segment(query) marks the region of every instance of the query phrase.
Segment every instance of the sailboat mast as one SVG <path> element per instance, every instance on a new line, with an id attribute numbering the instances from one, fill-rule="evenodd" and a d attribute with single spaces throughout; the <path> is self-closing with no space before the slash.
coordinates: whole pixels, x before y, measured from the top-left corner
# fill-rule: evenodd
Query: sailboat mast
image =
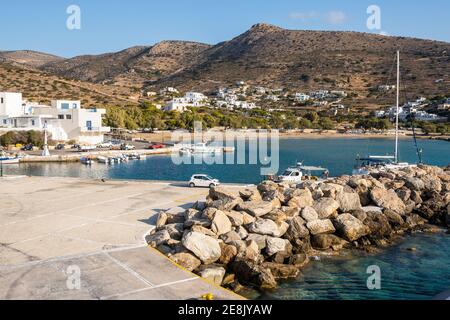
<path id="1" fill-rule="evenodd" d="M 399 153 L 398 147 L 399 139 L 399 105 L 400 85 L 400 52 L 398 49 L 397 54 L 397 88 L 396 109 L 396 117 L 395 138 L 395 162 L 398 163 Z"/>

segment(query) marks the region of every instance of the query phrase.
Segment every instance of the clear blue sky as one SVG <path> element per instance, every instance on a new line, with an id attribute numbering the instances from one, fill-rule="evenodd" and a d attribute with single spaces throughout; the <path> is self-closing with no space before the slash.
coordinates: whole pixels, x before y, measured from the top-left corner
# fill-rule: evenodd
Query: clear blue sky
<path id="1" fill-rule="evenodd" d="M 135 45 L 151 45 L 161 40 L 191 40 L 213 44 L 230 39 L 245 31 L 255 23 L 264 22 L 291 29 L 336 30 L 346 30 L 368 32 L 384 32 L 390 35 L 397 35 L 439 40 L 450 42 L 450 0 L 409 1 L 401 0 L 317 0 L 313 1 L 297 0 L 228 0 L 224 1 L 208 0 L 68 0 L 16 0 L 14 1 L 2 1 L 0 25 L 0 50 L 28 49 L 46 52 L 67 57 L 83 54 L 95 54 L 120 50 Z M 72 4 L 77 4 L 81 9 L 81 30 L 69 31 L 66 27 L 67 14 L 65 9 Z M 366 12 L 368 5 L 377 4 L 381 9 L 382 30 L 368 30 L 366 24 L 368 16 Z"/>

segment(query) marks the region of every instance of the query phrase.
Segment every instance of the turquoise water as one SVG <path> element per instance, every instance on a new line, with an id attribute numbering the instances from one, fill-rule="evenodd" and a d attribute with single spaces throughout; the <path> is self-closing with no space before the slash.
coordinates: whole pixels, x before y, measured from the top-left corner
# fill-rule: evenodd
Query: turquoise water
<path id="1" fill-rule="evenodd" d="M 445 291 L 450 290 L 450 235 L 444 234 L 418 234 L 407 237 L 399 244 L 384 250 L 380 254 L 340 257 L 331 257 L 323 258 L 319 261 L 313 261 L 303 270 L 303 274 L 298 280 L 284 283 L 274 292 L 264 294 L 260 299 L 294 299 L 323 300 L 353 300 L 357 299 L 372 300 L 428 300 Z M 379 266 L 381 271 L 381 290 L 369 290 L 366 285 L 367 279 L 370 275 L 366 273 L 368 267 L 374 265 Z M 412 247 L 416 248 L 416 251 L 408 251 Z"/>
<path id="2" fill-rule="evenodd" d="M 187 181 L 194 173 L 206 173 L 224 182 L 237 183 L 258 183 L 263 179 L 260 169 L 262 165 L 238 164 L 210 165 L 206 164 L 177 165 L 172 162 L 171 156 L 152 156 L 145 160 L 110 166 L 96 164 L 91 167 L 82 166 L 76 163 L 68 164 L 23 164 L 19 166 L 7 166 L 4 171 L 8 174 L 15 174 L 80 177 L 89 178 L 124 179 L 156 180 Z M 358 139 L 280 139 L 279 172 L 299 161 L 309 165 L 323 166 L 329 169 L 332 176 L 336 176 L 344 174 L 350 174 L 355 163 L 356 154 L 363 156 L 369 153 L 381 155 L 393 152 L 393 141 L 389 139 Z M 444 166 L 450 164 L 450 143 L 445 141 L 420 140 L 419 144 L 424 151 L 424 161 L 429 164 Z M 401 160 L 413 163 L 417 162 L 417 158 L 412 140 L 403 140 L 400 145 L 400 152 Z M 245 153 L 248 164 L 248 147 Z M 235 161 L 238 154 L 234 154 Z"/>

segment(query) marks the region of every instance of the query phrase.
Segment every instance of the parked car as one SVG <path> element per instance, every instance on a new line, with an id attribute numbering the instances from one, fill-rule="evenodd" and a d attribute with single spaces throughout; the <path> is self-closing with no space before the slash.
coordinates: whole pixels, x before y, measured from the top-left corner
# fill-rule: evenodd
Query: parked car
<path id="1" fill-rule="evenodd" d="M 211 188 L 220 185 L 220 181 L 211 177 L 207 175 L 201 174 L 196 174 L 198 175 L 193 175 L 189 182 L 189 187 L 193 188 L 196 187 L 207 187 Z"/>
<path id="2" fill-rule="evenodd" d="M 166 145 L 160 143 L 156 143 L 151 145 L 150 144 L 149 149 L 161 149 L 166 147 Z"/>
<path id="3" fill-rule="evenodd" d="M 134 150 L 137 148 L 133 145 L 129 144 L 122 144 L 120 148 L 122 150 L 128 151 L 130 150 Z"/>
<path id="4" fill-rule="evenodd" d="M 113 143 L 111 142 L 104 142 L 102 143 L 98 145 L 97 144 L 97 148 L 104 149 L 111 149 L 113 147 Z"/>
<path id="5" fill-rule="evenodd" d="M 57 150 L 64 150 L 65 148 L 65 144 L 59 144 L 54 148 Z"/>
<path id="6" fill-rule="evenodd" d="M 34 146 L 32 145 L 34 144 L 28 144 L 24 146 L 20 149 L 23 151 L 32 151 Z"/>

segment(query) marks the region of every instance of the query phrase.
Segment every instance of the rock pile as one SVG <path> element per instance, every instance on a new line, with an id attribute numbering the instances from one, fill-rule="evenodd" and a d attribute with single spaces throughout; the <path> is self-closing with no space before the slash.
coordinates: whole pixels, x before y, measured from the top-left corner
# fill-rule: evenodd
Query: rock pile
<path id="1" fill-rule="evenodd" d="M 310 257 L 324 252 L 337 252 L 345 248 L 369 249 L 378 246 L 388 245 L 397 236 L 417 229 L 432 230 L 431 225 L 450 227 L 450 167 L 442 168 L 421 165 L 417 167 L 384 171 L 373 170 L 369 176 L 343 176 L 323 182 L 307 181 L 294 185 L 282 184 L 266 181 L 254 188 L 237 191 L 221 187 L 212 188 L 206 202 L 197 202 L 192 208 L 180 213 L 159 212 L 156 229 L 147 237 L 148 243 L 162 252 L 175 262 L 189 270 L 216 283 L 236 290 L 242 284 L 262 288 L 275 288 L 278 280 L 298 277 L 301 268 L 309 262 Z"/>

